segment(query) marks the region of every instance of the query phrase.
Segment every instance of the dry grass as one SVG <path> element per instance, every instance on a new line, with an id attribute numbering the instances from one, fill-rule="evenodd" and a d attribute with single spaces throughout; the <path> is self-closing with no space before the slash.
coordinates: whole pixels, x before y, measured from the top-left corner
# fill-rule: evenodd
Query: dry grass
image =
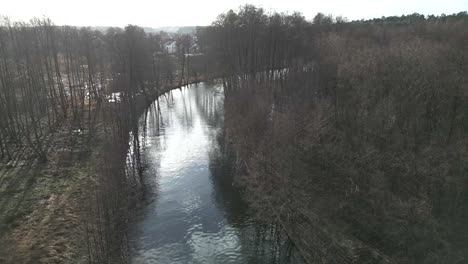
<path id="1" fill-rule="evenodd" d="M 91 157 L 96 154 L 87 150 L 85 136 L 70 136 L 70 126 L 66 125 L 56 133 L 51 141 L 51 148 L 48 155 L 48 162 L 40 163 L 27 157 L 16 161 L 23 166 L 4 166 L 0 171 L 2 176 L 0 189 L 1 203 L 2 208 L 0 216 L 2 236 L 0 238 L 0 262 L 5 263 L 69 263 L 73 261 L 81 262 L 85 256 L 84 233 L 82 229 L 82 224 L 85 218 L 85 209 L 82 205 L 85 198 L 88 194 L 89 187 L 92 181 L 92 171 L 95 166 Z M 95 147 L 94 152 L 100 148 Z"/>

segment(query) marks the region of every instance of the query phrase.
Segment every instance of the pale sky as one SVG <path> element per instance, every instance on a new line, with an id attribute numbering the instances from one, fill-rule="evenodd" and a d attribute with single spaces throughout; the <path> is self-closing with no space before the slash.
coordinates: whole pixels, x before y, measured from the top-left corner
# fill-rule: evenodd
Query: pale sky
<path id="1" fill-rule="evenodd" d="M 449 14 L 468 10 L 468 0 L 387 0 L 383 1 L 375 0 L 255 0 L 248 1 L 244 0 L 168 0 L 164 1 L 156 0 L 26 0 L 0 0 L 0 15 L 8 16 L 13 20 L 28 20 L 34 17 L 48 16 L 56 25 L 95 26 L 123 26 L 130 24 L 148 27 L 209 25 L 219 14 L 238 7 L 247 3 L 262 7 L 268 11 L 273 10 L 280 12 L 289 12 L 298 11 L 303 13 L 307 19 L 311 20 L 318 11 L 327 14 L 342 15 L 352 20 L 356 19 L 408 14 L 416 12 L 424 14 Z"/>

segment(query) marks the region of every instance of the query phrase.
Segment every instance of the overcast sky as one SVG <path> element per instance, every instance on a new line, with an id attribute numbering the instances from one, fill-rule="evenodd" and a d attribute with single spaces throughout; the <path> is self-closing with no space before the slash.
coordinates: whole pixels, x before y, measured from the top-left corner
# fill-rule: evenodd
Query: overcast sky
<path id="1" fill-rule="evenodd" d="M 219 14 L 231 9 L 235 9 L 246 3 L 250 3 L 262 7 L 268 11 L 273 10 L 280 12 L 300 11 L 310 20 L 318 12 L 336 15 L 342 15 L 352 20 L 356 19 L 415 13 L 430 14 L 453 13 L 468 10 L 468 0 L 387 0 L 383 1 L 375 0 L 239 0 L 167 0 L 163 1 L 157 0 L 76 0 L 72 1 L 66 0 L 1 0 L 0 9 L 0 15 L 8 16 L 14 20 L 28 20 L 33 17 L 47 16 L 52 19 L 54 23 L 59 25 L 94 26 L 124 26 L 128 24 L 151 27 L 176 26 L 209 25 Z"/>

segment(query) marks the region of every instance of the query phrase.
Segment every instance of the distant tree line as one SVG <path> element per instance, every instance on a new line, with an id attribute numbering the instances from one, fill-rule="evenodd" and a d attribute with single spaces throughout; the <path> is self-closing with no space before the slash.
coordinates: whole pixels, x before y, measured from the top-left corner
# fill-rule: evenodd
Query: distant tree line
<path id="1" fill-rule="evenodd" d="M 468 21 L 468 14 L 466 10 L 462 12 L 456 13 L 448 15 L 444 14 L 438 15 L 439 16 L 433 15 L 425 15 L 417 13 L 407 15 L 397 16 L 393 16 L 377 18 L 366 20 L 360 20 L 352 21 L 352 23 L 375 23 L 398 24 L 411 24 L 421 22 L 430 22 L 447 23 L 463 21 Z"/>

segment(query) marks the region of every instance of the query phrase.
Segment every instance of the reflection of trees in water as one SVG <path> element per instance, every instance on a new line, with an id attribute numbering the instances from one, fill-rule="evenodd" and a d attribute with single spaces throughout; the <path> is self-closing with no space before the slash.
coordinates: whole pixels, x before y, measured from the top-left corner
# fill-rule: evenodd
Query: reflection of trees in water
<path id="1" fill-rule="evenodd" d="M 214 86 L 208 85 L 208 86 L 202 83 L 193 89 L 188 89 L 187 91 L 193 94 L 195 101 L 195 105 L 201 117 L 206 123 L 210 128 L 221 128 L 223 119 L 223 104 L 224 96 L 222 90 L 219 86 L 213 85 Z M 207 132 L 212 132 L 212 129 L 207 129 Z"/>
<path id="2" fill-rule="evenodd" d="M 189 130 L 193 128 L 193 124 L 194 120 L 192 109 L 192 103 L 189 92 L 191 90 L 190 86 L 188 86 L 181 89 L 181 97 L 182 111 L 178 114 L 178 118 L 183 121 L 182 122 L 182 127 L 188 131 Z"/>
<path id="3" fill-rule="evenodd" d="M 149 106 L 140 118 L 137 127 L 133 130 L 130 144 L 132 152 L 130 156 L 132 160 L 130 164 L 139 163 L 141 168 L 141 173 L 147 177 L 141 177 L 141 181 L 145 188 L 141 195 L 140 201 L 144 204 L 156 202 L 156 198 L 158 193 L 157 188 L 157 180 L 152 176 L 157 176 L 157 173 L 160 168 L 160 158 L 155 158 L 150 152 L 156 152 L 156 156 L 164 151 L 167 147 L 166 143 L 168 140 L 166 133 L 164 132 L 165 128 L 177 120 L 181 121 L 181 127 L 189 129 L 193 127 L 193 119 L 190 100 L 190 97 L 181 92 L 181 96 L 180 100 L 174 100 L 174 91 L 170 91 L 162 95 Z M 182 105 L 182 111 L 178 111 L 178 104 Z M 174 114 L 177 118 L 172 118 Z"/>
<path id="4" fill-rule="evenodd" d="M 155 206 L 148 206 L 148 205 L 157 203 L 158 195 L 158 186 L 154 177 L 157 173 L 160 167 L 160 159 L 152 157 L 149 151 L 154 150 L 159 150 L 164 148 L 162 143 L 166 141 L 166 136 L 161 131 L 165 124 L 165 119 L 161 113 L 160 104 L 161 97 L 150 105 L 150 106 L 140 118 L 138 124 L 138 129 L 139 145 L 137 146 L 132 145 L 130 149 L 139 148 L 143 176 L 142 179 L 142 183 L 144 187 L 140 192 L 133 194 L 134 200 L 131 208 L 132 217 L 130 227 L 131 237 L 141 237 L 143 230 L 139 230 L 140 223 L 149 217 L 156 210 Z M 129 246 L 139 246 L 134 243 L 130 243 Z"/>
<path id="5" fill-rule="evenodd" d="M 254 222 L 251 210 L 246 202 L 242 197 L 242 191 L 234 185 L 234 181 L 235 173 L 232 161 L 234 160 L 226 143 L 224 124 L 223 120 L 224 116 L 223 101 L 224 97 L 216 94 L 215 89 L 206 89 L 195 89 L 196 105 L 199 112 L 209 126 L 207 130 L 208 140 L 211 142 L 209 152 L 209 166 L 213 188 L 213 197 L 217 206 L 223 213 L 229 225 L 234 227 L 240 231 L 239 238 L 242 250 L 245 251 L 245 256 L 249 256 L 248 263 L 303 263 L 302 259 L 298 253 L 292 242 L 283 231 L 279 225 Z"/>

